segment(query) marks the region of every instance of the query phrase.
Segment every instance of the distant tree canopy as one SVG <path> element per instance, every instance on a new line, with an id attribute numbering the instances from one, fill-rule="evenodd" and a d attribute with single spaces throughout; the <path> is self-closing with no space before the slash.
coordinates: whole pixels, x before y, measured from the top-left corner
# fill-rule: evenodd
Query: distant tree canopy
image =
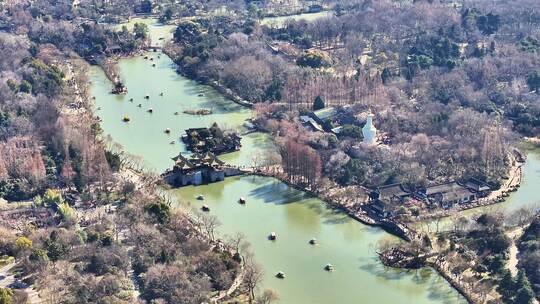
<path id="1" fill-rule="evenodd" d="M 329 57 L 324 53 L 320 51 L 312 50 L 306 52 L 296 60 L 296 62 L 299 66 L 306 67 L 316 68 L 327 67 L 331 65 L 331 61 Z"/>
<path id="2" fill-rule="evenodd" d="M 410 49 L 405 64 L 405 75 L 409 78 L 411 78 L 423 69 L 427 69 L 433 66 L 445 67 L 452 70 L 458 63 L 460 54 L 458 45 L 450 40 L 449 38 L 436 35 L 424 35 L 417 38 L 413 45 Z"/>
<path id="3" fill-rule="evenodd" d="M 536 70 L 531 72 L 527 75 L 527 83 L 531 91 L 535 92 L 538 94 L 540 94 L 540 70 Z"/>
<path id="4" fill-rule="evenodd" d="M 28 65 L 32 70 L 32 72 L 28 73 L 24 76 L 26 84 L 20 84 L 24 87 L 19 86 L 19 91 L 27 91 L 31 90 L 33 94 L 37 94 L 41 93 L 50 97 L 58 94 L 63 84 L 64 75 L 58 67 L 45 64 L 44 62 L 38 59 L 33 59 Z"/>
<path id="5" fill-rule="evenodd" d="M 7 288 L 0 288 L 0 304 L 13 304 L 13 292 L 11 289 Z"/>
<path id="6" fill-rule="evenodd" d="M 491 12 L 485 14 L 476 8 L 468 9 L 464 9 L 461 16 L 463 25 L 466 26 L 471 23 L 474 23 L 478 29 L 485 35 L 490 35 L 498 31 L 501 24 L 501 20 L 500 16 Z"/>
<path id="7" fill-rule="evenodd" d="M 323 98 L 321 96 L 317 96 L 314 101 L 313 106 L 314 107 L 312 107 L 314 111 L 319 110 L 325 108 L 325 104 Z"/>
<path id="8" fill-rule="evenodd" d="M 359 126 L 351 125 L 343 125 L 339 133 L 340 138 L 341 137 L 348 137 L 352 138 L 356 140 L 362 140 L 363 137 L 362 130 Z"/>
<path id="9" fill-rule="evenodd" d="M 135 36 L 136 39 L 144 39 L 148 38 L 148 26 L 144 23 L 135 23 L 133 28 L 133 32 Z"/>
<path id="10" fill-rule="evenodd" d="M 147 14 L 152 12 L 153 6 L 153 2 L 149 0 L 142 0 L 135 10 L 140 13 L 145 13 Z"/>
<path id="11" fill-rule="evenodd" d="M 165 23 L 171 20 L 173 16 L 173 12 L 174 13 L 171 7 L 167 7 L 164 12 L 160 15 L 159 20 L 161 23 Z"/>
<path id="12" fill-rule="evenodd" d="M 478 16 L 477 21 L 477 25 L 479 29 L 483 34 L 488 35 L 492 34 L 498 31 L 500 26 L 500 17 L 497 15 L 490 13 L 484 15 Z"/>
<path id="13" fill-rule="evenodd" d="M 521 257 L 519 260 L 518 266 L 524 271 L 521 277 L 522 282 L 525 279 L 522 277 L 526 275 L 528 286 L 524 286 L 526 289 L 518 293 L 516 300 L 524 301 L 530 298 L 530 292 L 529 288 L 531 288 L 537 298 L 540 297 L 540 274 L 537 269 L 540 269 L 540 216 L 536 216 L 525 230 L 517 244 Z M 524 304 L 528 302 L 520 302 Z"/>
<path id="14" fill-rule="evenodd" d="M 170 207 L 164 203 L 162 202 L 158 202 L 150 204 L 149 204 L 146 209 L 151 214 L 155 216 L 159 223 L 163 224 L 168 222 L 170 218 Z"/>
<path id="15" fill-rule="evenodd" d="M 109 151 L 105 151 L 105 153 L 106 159 L 112 171 L 117 171 L 120 169 L 121 165 L 121 159 L 119 154 Z"/>
<path id="16" fill-rule="evenodd" d="M 539 40 L 532 37 L 527 36 L 519 41 L 518 44 L 521 50 L 525 51 L 534 52 L 540 49 L 540 42 Z"/>
<path id="17" fill-rule="evenodd" d="M 184 21 L 178 25 L 174 33 L 174 37 L 175 41 L 190 44 L 192 44 L 200 41 L 201 36 L 202 32 L 199 25 L 195 22 L 191 21 Z"/>

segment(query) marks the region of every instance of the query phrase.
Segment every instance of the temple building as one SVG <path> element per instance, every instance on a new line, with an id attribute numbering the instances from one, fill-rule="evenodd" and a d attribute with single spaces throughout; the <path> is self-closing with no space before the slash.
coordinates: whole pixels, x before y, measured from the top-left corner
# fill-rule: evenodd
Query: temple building
<path id="1" fill-rule="evenodd" d="M 174 186 L 199 185 L 205 183 L 220 181 L 224 180 L 225 173 L 222 167 L 224 163 L 211 153 L 195 153 L 189 159 L 181 154 L 171 159 L 175 161 L 174 167 L 165 173 L 165 180 L 170 184 Z"/>
<path id="2" fill-rule="evenodd" d="M 178 156 L 172 158 L 175 162 L 173 168 L 168 170 L 162 175 L 165 181 L 172 186 L 179 187 L 189 185 L 199 185 L 207 183 L 219 182 L 224 180 L 226 176 L 241 175 L 243 172 L 235 168 L 227 166 L 224 162 L 220 160 L 211 152 L 204 153 L 194 153 L 189 159 L 180 153 Z"/>
<path id="3" fill-rule="evenodd" d="M 407 189 L 402 185 L 402 184 L 398 183 L 378 187 L 369 193 L 369 203 L 366 207 L 371 209 L 366 211 L 370 211 L 375 212 L 376 215 L 382 217 L 391 217 L 396 209 L 403 205 L 410 199 L 413 197 L 413 193 Z"/>
<path id="4" fill-rule="evenodd" d="M 362 129 L 363 137 L 363 142 L 364 144 L 373 145 L 376 143 L 377 139 L 377 130 L 373 124 L 373 120 L 374 114 L 371 113 L 371 110 L 368 114 L 366 123 Z"/>
<path id="5" fill-rule="evenodd" d="M 449 182 L 416 190 L 415 196 L 419 199 L 424 201 L 430 205 L 435 204 L 445 209 L 449 209 L 458 204 L 463 204 L 473 202 L 478 198 L 479 194 L 472 189 L 456 181 Z"/>
<path id="6" fill-rule="evenodd" d="M 450 209 L 456 206 L 474 202 L 479 198 L 486 197 L 491 192 L 491 187 L 485 182 L 475 178 L 471 178 L 466 181 L 453 181 L 426 187 L 419 187 L 415 189 L 409 189 L 400 183 L 380 186 L 372 190 L 369 195 L 369 203 L 362 208 L 366 211 L 373 215 L 383 218 L 389 218 L 394 216 L 401 206 L 417 202 L 422 202 L 428 207 L 439 207 L 445 209 Z"/>

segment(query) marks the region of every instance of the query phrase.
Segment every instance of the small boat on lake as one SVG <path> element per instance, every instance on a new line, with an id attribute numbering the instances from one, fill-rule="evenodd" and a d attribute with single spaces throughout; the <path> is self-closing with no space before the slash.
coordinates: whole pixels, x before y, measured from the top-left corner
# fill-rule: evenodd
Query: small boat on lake
<path id="1" fill-rule="evenodd" d="M 149 95 L 145 95 L 144 97 L 145 99 L 149 99 L 151 97 Z"/>
<path id="2" fill-rule="evenodd" d="M 334 268 L 332 264 L 327 264 L 324 268 L 325 270 L 330 272 L 334 270 Z"/>
<path id="3" fill-rule="evenodd" d="M 152 67 L 155 67 L 156 66 L 155 62 L 153 65 L 152 63 Z"/>
<path id="4" fill-rule="evenodd" d="M 142 107 L 142 104 L 139 103 L 137 106 L 138 107 Z"/>
<path id="5" fill-rule="evenodd" d="M 277 236 L 275 232 L 271 232 L 269 236 L 268 235 L 269 240 L 276 240 L 277 238 Z"/>
<path id="6" fill-rule="evenodd" d="M 316 238 L 313 238 L 309 240 L 309 244 L 314 245 L 318 244 L 317 243 L 317 242 Z"/>
<path id="7" fill-rule="evenodd" d="M 201 209 L 201 210 L 205 212 L 209 212 L 210 210 L 209 206 L 205 205 L 203 205 Z"/>
<path id="8" fill-rule="evenodd" d="M 239 199 L 239 203 L 241 204 L 245 204 L 246 202 L 245 198 L 244 197 L 240 197 Z"/>
<path id="9" fill-rule="evenodd" d="M 164 96 L 164 93 L 162 92 L 158 95 L 160 96 Z"/>
<path id="10" fill-rule="evenodd" d="M 129 101 L 132 102 L 133 102 L 133 98 L 130 98 Z"/>
<path id="11" fill-rule="evenodd" d="M 130 120 L 130 118 L 126 115 L 122 118 L 123 122 L 129 122 Z"/>
<path id="12" fill-rule="evenodd" d="M 203 93 L 199 93 L 198 96 L 200 97 L 204 97 L 204 94 Z"/>
<path id="13" fill-rule="evenodd" d="M 153 108 L 149 108 L 147 111 L 147 112 L 152 113 L 153 113 Z"/>
<path id="14" fill-rule="evenodd" d="M 174 140 L 170 142 L 171 145 L 176 143 L 175 142 Z"/>
<path id="15" fill-rule="evenodd" d="M 174 115 L 179 115 L 179 112 L 175 112 Z"/>
<path id="16" fill-rule="evenodd" d="M 204 195 L 200 194 L 196 197 L 198 201 L 199 200 L 204 200 L 205 196 L 204 198 Z"/>
<path id="17" fill-rule="evenodd" d="M 164 132 L 167 134 L 170 134 L 171 131 L 170 128 L 166 128 Z"/>
<path id="18" fill-rule="evenodd" d="M 279 271 L 276 275 L 276 277 L 280 279 L 284 279 L 285 277 L 285 273 L 283 271 Z"/>

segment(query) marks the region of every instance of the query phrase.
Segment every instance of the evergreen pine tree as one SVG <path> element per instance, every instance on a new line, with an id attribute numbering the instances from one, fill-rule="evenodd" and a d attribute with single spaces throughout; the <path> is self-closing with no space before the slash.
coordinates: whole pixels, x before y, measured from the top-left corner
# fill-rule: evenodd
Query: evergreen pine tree
<path id="1" fill-rule="evenodd" d="M 515 291 L 514 286 L 515 288 L 515 282 L 510 272 L 511 271 L 506 270 L 503 275 L 501 280 L 498 285 L 497 290 L 497 291 L 502 297 L 505 302 L 509 302 L 512 297 L 512 296 Z"/>
<path id="2" fill-rule="evenodd" d="M 321 96 L 317 96 L 313 104 L 313 109 L 314 111 L 319 110 L 325 108 L 325 104 L 324 101 Z"/>

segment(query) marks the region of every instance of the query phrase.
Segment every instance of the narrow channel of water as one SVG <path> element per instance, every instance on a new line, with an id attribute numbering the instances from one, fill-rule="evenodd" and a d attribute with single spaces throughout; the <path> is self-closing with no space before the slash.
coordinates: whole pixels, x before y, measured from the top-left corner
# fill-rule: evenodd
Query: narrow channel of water
<path id="1" fill-rule="evenodd" d="M 396 239 L 380 229 L 366 226 L 349 218 L 345 214 L 328 209 L 324 203 L 271 178 L 246 176 L 228 179 L 224 182 L 194 187 L 184 187 L 173 192 L 183 201 L 181 208 L 199 209 L 201 202 L 194 199 L 196 195 L 203 194 L 212 214 L 216 215 L 222 223 L 220 230 L 221 235 L 243 232 L 250 243 L 256 259 L 264 267 L 265 275 L 262 287 L 275 289 L 281 297 L 280 303 L 302 304 L 317 303 L 464 303 L 463 298 L 443 279 L 430 269 L 407 271 L 385 268 L 378 260 L 374 250 L 378 241 L 385 238 Z M 141 56 L 120 60 L 119 69 L 129 91 L 126 95 L 116 96 L 109 93 L 111 86 L 102 71 L 97 68 L 91 68 L 92 95 L 96 97 L 96 114 L 101 117 L 103 131 L 108 134 L 128 152 L 143 157 L 149 167 L 160 172 L 172 165 L 171 157 L 186 150 L 184 145 L 177 140 L 185 128 L 207 126 L 215 121 L 222 125 L 240 129 L 245 119 L 251 116 L 249 111 L 220 96 L 213 90 L 176 74 L 171 60 L 166 55 L 151 52 L 147 54 L 155 59 L 156 67 Z M 273 146 L 265 135 L 256 133 L 243 137 L 243 151 L 224 156 L 225 160 L 238 164 L 250 164 L 252 154 L 263 153 Z M 206 116 L 194 116 L 183 114 L 182 110 L 202 107 L 213 109 L 213 114 Z M 278 241 L 272 242 L 266 238 L 272 230 L 278 234 Z M 281 281 L 273 276 L 278 271 L 284 271 L 287 277 Z M 336 268 L 332 274 L 322 269 L 329 262 Z M 307 243 L 311 237 L 317 238 L 321 245 L 313 246 Z M 247 199 L 247 204 L 243 207 L 236 202 L 241 195 Z M 123 115 L 128 115 L 132 120 L 128 123 L 122 122 Z M 171 135 L 164 134 L 165 128 L 171 128 Z M 153 113 L 146 112 L 151 106 Z M 150 99 L 143 99 L 148 94 Z"/>
<path id="2" fill-rule="evenodd" d="M 176 27 L 173 25 L 164 25 L 160 24 L 158 20 L 154 18 L 145 18 L 137 17 L 135 18 L 131 18 L 128 22 L 115 25 L 114 28 L 116 30 L 120 30 L 123 26 L 127 26 L 128 30 L 133 30 L 134 24 L 137 23 L 142 23 L 148 25 L 148 34 L 151 39 L 151 46 L 162 46 L 166 42 L 172 39 L 173 33 Z"/>

